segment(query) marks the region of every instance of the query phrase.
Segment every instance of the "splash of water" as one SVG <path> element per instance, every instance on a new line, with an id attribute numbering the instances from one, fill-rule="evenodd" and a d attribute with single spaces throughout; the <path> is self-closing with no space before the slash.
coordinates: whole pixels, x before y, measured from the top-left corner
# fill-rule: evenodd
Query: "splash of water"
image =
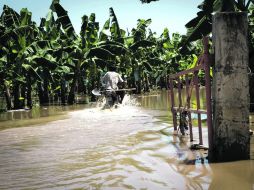
<path id="1" fill-rule="evenodd" d="M 96 104 L 96 108 L 106 109 L 109 108 L 117 108 L 125 106 L 140 106 L 140 103 L 138 102 L 136 97 L 132 96 L 133 95 L 126 94 L 123 99 L 122 104 L 117 104 L 112 107 L 110 107 L 107 103 L 105 96 L 100 96 L 97 101 Z"/>
<path id="2" fill-rule="evenodd" d="M 123 105 L 134 106 L 140 106 L 141 105 L 137 100 L 137 98 L 131 95 L 128 94 L 126 95 L 125 96 L 122 103 Z"/>

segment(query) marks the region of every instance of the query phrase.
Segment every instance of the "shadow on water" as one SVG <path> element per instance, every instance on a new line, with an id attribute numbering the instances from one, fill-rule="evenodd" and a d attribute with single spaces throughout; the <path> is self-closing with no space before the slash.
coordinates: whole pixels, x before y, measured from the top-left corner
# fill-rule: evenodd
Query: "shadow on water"
<path id="1" fill-rule="evenodd" d="M 18 128 L 14 123 L 20 121 L 17 117 L 9 121 L 3 118 L 0 124 L 3 128 L 7 121 L 11 125 L 0 131 L 0 189 L 109 189 L 153 189 L 215 189 L 254 189 L 254 164 L 253 160 L 226 163 L 210 164 L 206 161 L 207 151 L 190 151 L 188 136 L 175 135 L 172 128 L 172 119 L 169 111 L 170 103 L 167 90 L 155 94 L 137 97 L 140 106 L 125 105 L 116 109 L 85 108 L 74 111 L 70 110 L 52 110 L 49 114 L 55 121 L 45 123 L 42 111 L 30 120 L 38 120 L 36 125 L 30 126 L 21 122 Z M 22 120 L 28 120 L 24 115 Z M 58 115 L 62 117 L 58 120 Z"/>

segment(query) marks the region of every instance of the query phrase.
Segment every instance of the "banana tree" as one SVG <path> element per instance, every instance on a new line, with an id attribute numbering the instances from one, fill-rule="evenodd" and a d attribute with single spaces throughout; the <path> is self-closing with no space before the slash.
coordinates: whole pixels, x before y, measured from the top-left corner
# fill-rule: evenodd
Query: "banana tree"
<path id="1" fill-rule="evenodd" d="M 38 34 L 36 40 L 25 49 L 24 55 L 26 55 L 26 61 L 36 72 L 27 72 L 28 76 L 27 75 L 27 79 L 33 83 L 29 86 L 37 86 L 36 90 L 38 93 L 40 105 L 48 105 L 50 102 L 50 95 L 52 90 L 52 86 L 59 86 L 55 82 L 53 75 L 54 71 L 58 65 L 56 61 L 55 54 L 59 54 L 61 51 L 61 44 L 58 42 L 61 42 L 61 34 L 60 23 L 55 21 L 52 10 L 51 12 L 50 10 L 46 18 L 42 18 L 40 25 L 38 28 Z M 31 97 L 31 90 L 29 90 L 28 96 Z M 32 75 L 30 74 L 35 73 Z M 28 69 L 28 67 L 25 68 Z"/>
<path id="2" fill-rule="evenodd" d="M 19 109 L 25 107 L 25 101 L 27 82 L 25 76 L 26 72 L 25 71 L 25 62 L 26 54 L 24 53 L 26 49 L 32 42 L 36 40 L 39 31 L 34 22 L 31 21 L 31 13 L 26 9 L 21 9 L 20 15 L 12 9 L 5 5 L 3 9 L 3 12 L 1 16 L 1 21 L 7 28 L 4 32 L 0 37 L 1 45 L 7 49 L 8 49 L 7 54 L 7 63 L 12 65 L 9 71 L 12 78 L 11 84 L 13 87 L 12 91 L 14 96 L 14 109 Z"/>
<path id="3" fill-rule="evenodd" d="M 197 13 L 197 17 L 196 17 L 191 20 L 185 25 L 187 29 L 187 37 L 183 46 L 184 47 L 190 42 L 195 41 L 202 38 L 202 36 L 206 36 L 212 32 L 212 14 L 215 12 L 235 12 L 239 11 L 248 12 L 250 5 L 254 3 L 254 1 L 252 0 L 246 0 L 248 1 L 242 0 L 205 0 L 197 7 L 201 10 Z"/>
<path id="4" fill-rule="evenodd" d="M 9 65 L 7 63 L 7 52 L 3 53 L 3 52 L 0 52 L 0 83 L 2 90 L 3 88 L 5 98 L 6 100 L 7 108 L 6 106 L 7 110 L 11 110 L 13 108 L 13 104 L 11 100 L 10 85 L 11 78 L 9 77 L 10 73 L 8 72 L 9 68 Z M 2 48 L 3 51 L 4 51 L 5 48 Z"/>
<path id="5" fill-rule="evenodd" d="M 81 44 L 81 39 L 78 37 L 70 20 L 66 10 L 57 2 L 53 2 L 52 6 L 52 11 L 56 12 L 57 16 L 58 16 L 57 20 L 61 25 L 63 29 L 61 37 L 62 52 L 60 53 L 65 53 L 69 54 L 67 59 L 62 59 L 59 57 L 60 58 L 59 62 L 62 62 L 61 66 L 65 66 L 69 67 L 72 72 L 68 74 L 72 76 L 70 83 L 70 89 L 68 97 L 68 103 L 72 105 L 75 101 L 75 95 L 78 84 L 78 81 L 82 81 L 80 79 L 81 76 L 80 71 L 80 65 L 82 61 L 83 56 L 82 47 L 86 47 L 86 42 L 88 41 L 84 41 L 85 36 L 82 36 L 83 41 L 82 39 L 83 44 Z M 62 103 L 64 103 L 65 102 L 64 97 L 66 92 L 65 89 L 66 88 L 64 84 L 67 82 L 63 82 L 65 83 L 61 85 L 62 90 L 61 91 L 63 95 L 62 96 Z M 83 30 L 84 28 L 84 22 L 82 28 Z M 93 32 L 95 31 L 90 31 Z"/>
<path id="6" fill-rule="evenodd" d="M 93 40 L 92 47 L 88 48 L 86 53 L 84 57 L 86 59 L 82 63 L 82 69 L 87 68 L 86 76 L 89 77 L 92 82 L 90 88 L 91 90 L 96 86 L 100 86 L 100 77 L 107 69 L 108 65 L 115 65 L 119 70 L 123 71 L 125 70 L 124 58 L 129 51 L 127 47 L 123 44 L 124 40 L 125 31 L 120 28 L 115 14 L 113 8 L 109 8 L 109 19 L 105 23 L 101 31 L 95 35 L 88 35 L 88 32 L 94 27 L 90 27 L 97 24 L 93 21 L 96 19 L 91 19 L 87 17 L 83 17 L 83 23 L 82 28 L 87 30 L 85 32 L 81 32 L 81 37 L 85 40 L 81 40 L 87 42 L 88 40 L 91 41 L 91 37 L 100 37 Z M 95 32 L 98 32 L 99 28 L 96 28 Z M 92 17 L 95 18 L 95 16 Z"/>
<path id="7" fill-rule="evenodd" d="M 154 51 L 152 51 L 156 44 L 155 42 L 151 40 L 151 36 L 147 35 L 147 28 L 150 24 L 151 23 L 151 19 L 143 20 L 145 19 L 138 19 L 137 28 L 133 28 L 131 32 L 132 32 L 132 38 L 128 37 L 129 45 L 128 43 L 131 54 L 132 72 L 133 78 L 133 82 L 137 89 L 137 93 L 141 93 L 142 85 L 143 82 L 146 90 L 148 91 L 149 89 L 149 79 L 150 73 L 154 71 L 153 70 L 147 58 L 148 58 L 150 54 Z"/>

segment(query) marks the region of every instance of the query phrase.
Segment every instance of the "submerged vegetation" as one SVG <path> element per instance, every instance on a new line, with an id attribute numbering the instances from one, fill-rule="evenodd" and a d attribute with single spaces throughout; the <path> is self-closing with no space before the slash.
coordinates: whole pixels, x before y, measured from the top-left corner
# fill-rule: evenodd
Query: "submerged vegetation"
<path id="1" fill-rule="evenodd" d="M 109 17 L 104 24 L 100 26 L 96 20 L 96 16 L 93 12 L 90 16 L 84 15 L 82 18 L 82 26 L 79 34 L 76 33 L 67 12 L 58 1 L 53 1 L 46 18 L 42 18 L 39 24 L 32 21 L 32 13 L 25 8 L 21 9 L 19 14 L 5 4 L 0 19 L 0 96 L 4 96 L 8 110 L 26 108 L 32 108 L 33 104 L 32 97 L 38 97 L 40 105 L 47 105 L 54 100 L 59 101 L 63 104 L 74 104 L 77 94 L 84 95 L 91 95 L 91 91 L 96 87 L 100 87 L 100 78 L 107 70 L 108 66 L 115 65 L 120 75 L 127 76 L 128 86 L 137 88 L 136 94 L 148 91 L 158 88 L 167 88 L 167 79 L 168 75 L 194 66 L 198 56 L 202 50 L 200 40 L 190 45 L 188 41 L 192 41 L 190 31 L 197 31 L 193 24 L 198 23 L 205 19 L 199 19 L 200 14 L 198 14 L 198 18 L 187 24 L 190 30 L 187 36 L 176 33 L 170 35 L 169 31 L 166 27 L 162 34 L 158 36 L 149 29 L 152 19 L 138 19 L 136 28 L 133 28 L 130 32 L 121 29 L 116 14 L 112 8 L 109 9 Z M 151 1 L 141 1 L 144 3 Z"/>

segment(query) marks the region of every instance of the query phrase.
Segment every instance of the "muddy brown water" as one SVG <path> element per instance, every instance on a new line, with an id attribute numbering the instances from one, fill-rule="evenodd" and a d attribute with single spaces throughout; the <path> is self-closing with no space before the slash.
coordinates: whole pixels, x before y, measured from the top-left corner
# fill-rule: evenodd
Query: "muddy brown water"
<path id="1" fill-rule="evenodd" d="M 162 190 L 175 189 L 224 189 L 248 190 L 254 189 L 254 160 L 209 164 L 206 158 L 207 151 L 189 151 L 189 136 L 173 135 L 172 120 L 169 110 L 170 100 L 167 91 L 156 93 L 142 96 L 131 102 L 127 99 L 127 105 L 111 110 L 107 109 L 103 110 L 99 107 L 76 106 L 72 107 L 50 107 L 20 112 L 11 112 L 0 115 L 0 189 L 103 189 L 107 190 L 136 189 Z M 204 127 L 204 136 L 207 131 Z"/>

